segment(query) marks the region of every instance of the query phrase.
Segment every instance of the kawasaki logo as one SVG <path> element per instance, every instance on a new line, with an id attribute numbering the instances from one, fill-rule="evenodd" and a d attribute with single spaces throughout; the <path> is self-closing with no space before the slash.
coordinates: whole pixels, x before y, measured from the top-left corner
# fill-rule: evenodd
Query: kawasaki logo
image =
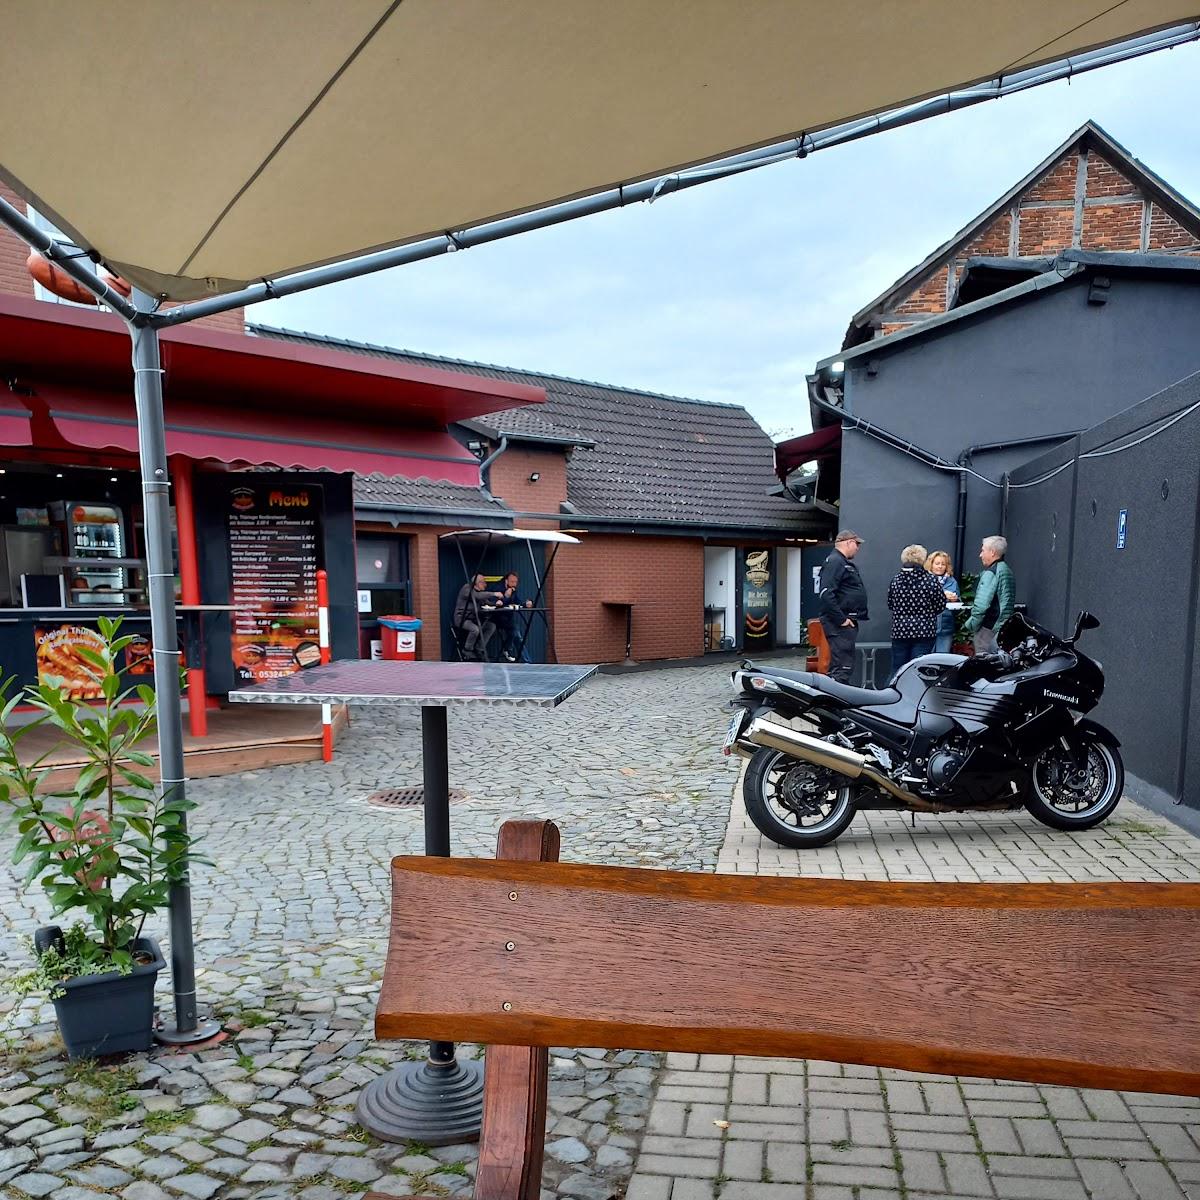
<path id="1" fill-rule="evenodd" d="M 1045 689 L 1042 694 L 1046 697 L 1060 700 L 1069 704 L 1078 705 L 1080 702 L 1077 697 L 1068 695 Z"/>

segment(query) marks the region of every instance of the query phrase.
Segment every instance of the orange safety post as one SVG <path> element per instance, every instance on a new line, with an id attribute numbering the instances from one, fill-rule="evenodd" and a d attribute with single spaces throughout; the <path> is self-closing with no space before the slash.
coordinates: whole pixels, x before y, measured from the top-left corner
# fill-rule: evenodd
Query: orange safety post
<path id="1" fill-rule="evenodd" d="M 318 637 L 321 665 L 331 662 L 329 623 L 329 602 L 327 573 L 323 568 L 316 572 L 318 611 Z M 332 706 L 326 702 L 322 707 L 322 756 L 324 763 L 332 761 L 333 751 Z"/>
<path id="2" fill-rule="evenodd" d="M 174 456 L 170 462 L 174 485 L 181 591 L 181 604 L 198 606 L 201 602 L 193 490 L 193 465 L 190 459 Z M 186 671 L 186 687 L 189 710 L 189 730 L 193 737 L 202 738 L 208 733 L 205 677 L 203 669 L 198 662 L 188 664 Z"/>

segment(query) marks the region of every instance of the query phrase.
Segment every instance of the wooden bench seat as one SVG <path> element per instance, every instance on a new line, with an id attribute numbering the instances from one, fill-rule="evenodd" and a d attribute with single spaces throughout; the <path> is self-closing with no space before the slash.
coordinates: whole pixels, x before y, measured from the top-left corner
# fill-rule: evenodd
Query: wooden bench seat
<path id="1" fill-rule="evenodd" d="M 501 831 L 497 861 L 406 857 L 394 859 L 391 941 L 376 1021 L 377 1036 L 473 1041 L 487 1044 L 485 1110 L 475 1200 L 538 1200 L 546 1105 L 547 1047 L 559 1045 L 815 1058 L 945 1074 L 1200 1096 L 1200 884 L 905 884 L 706 875 L 557 863 L 558 831 L 550 822 L 508 822 Z"/>

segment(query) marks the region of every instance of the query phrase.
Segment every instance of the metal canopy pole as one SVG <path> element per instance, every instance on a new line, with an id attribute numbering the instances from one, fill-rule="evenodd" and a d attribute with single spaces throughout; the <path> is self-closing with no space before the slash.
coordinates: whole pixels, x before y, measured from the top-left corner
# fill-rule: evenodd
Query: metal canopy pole
<path id="1" fill-rule="evenodd" d="M 158 332 L 154 327 L 130 323 L 147 561 L 147 585 L 151 619 L 160 775 L 159 789 L 163 801 L 183 799 L 185 790 L 181 702 L 181 682 L 170 531 L 170 501 Z M 213 1037 L 221 1030 L 218 1021 L 200 1020 L 197 1009 L 190 885 L 187 875 L 170 887 L 169 927 L 174 999 L 174 1025 L 164 1025 L 155 1036 L 170 1044 L 191 1044 Z M 135 289 L 133 306 L 141 314 L 152 310 L 154 298 Z M 179 831 L 186 834 L 186 814 L 180 814 Z"/>

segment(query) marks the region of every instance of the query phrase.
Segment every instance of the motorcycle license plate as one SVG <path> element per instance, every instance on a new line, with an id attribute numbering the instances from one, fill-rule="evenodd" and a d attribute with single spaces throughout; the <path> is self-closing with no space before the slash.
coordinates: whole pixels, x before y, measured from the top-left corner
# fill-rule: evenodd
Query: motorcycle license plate
<path id="1" fill-rule="evenodd" d="M 722 754 L 729 755 L 733 746 L 737 741 L 748 718 L 748 712 L 742 708 L 731 717 L 725 739 L 722 748 Z"/>

